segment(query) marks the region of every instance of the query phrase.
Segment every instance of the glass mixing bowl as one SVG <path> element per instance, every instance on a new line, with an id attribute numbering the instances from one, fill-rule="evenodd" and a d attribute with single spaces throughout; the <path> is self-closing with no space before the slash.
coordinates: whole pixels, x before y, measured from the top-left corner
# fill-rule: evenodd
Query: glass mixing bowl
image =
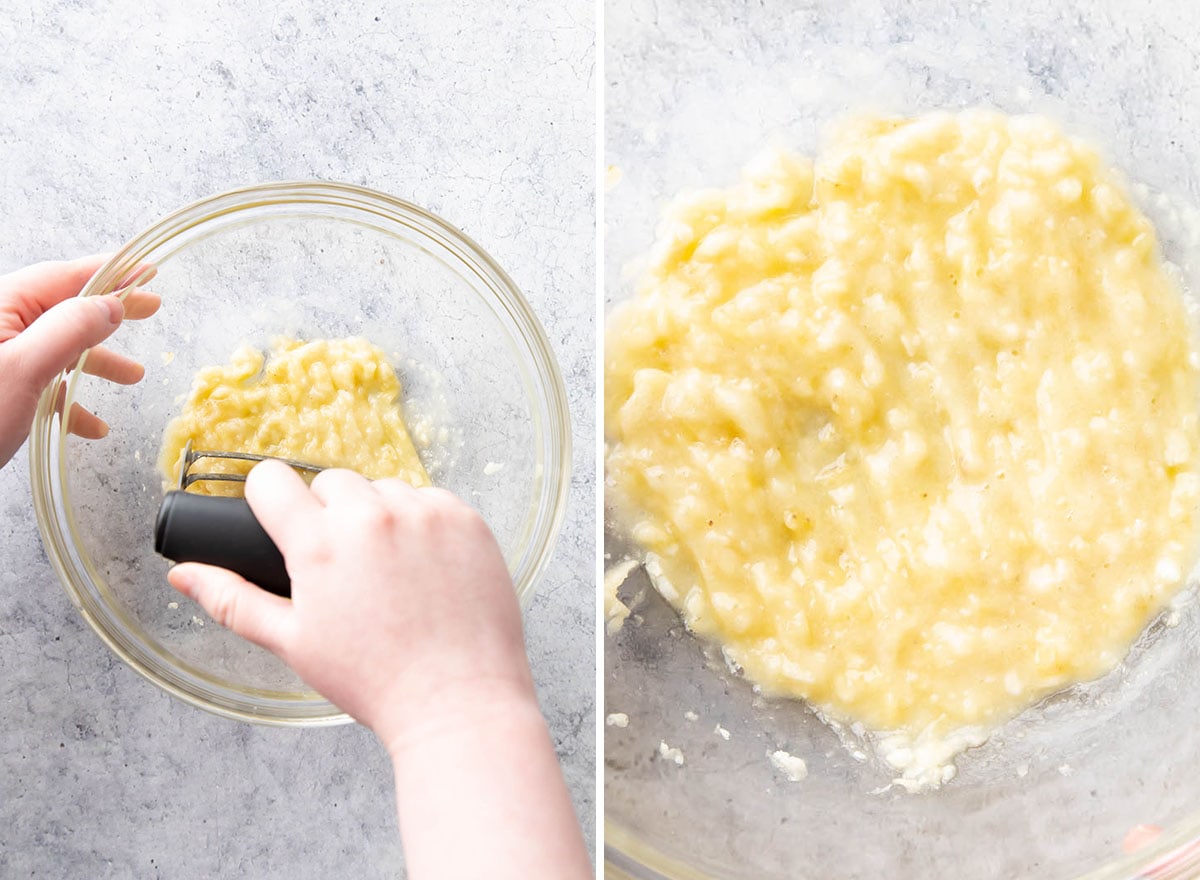
<path id="1" fill-rule="evenodd" d="M 345 722 L 350 719 L 304 684 L 276 657 L 220 628 L 166 583 L 167 562 L 153 550 L 153 525 L 164 487 L 156 467 L 163 431 L 200 368 L 226 361 L 245 342 L 265 350 L 273 335 L 307 338 L 363 336 L 386 351 L 400 375 L 407 421 L 428 426 L 422 456 L 433 481 L 471 502 L 489 523 L 505 553 L 521 602 L 528 602 L 552 549 L 564 512 L 569 474 L 570 420 L 562 380 L 544 332 L 512 280 L 470 239 L 439 218 L 402 200 L 355 186 L 312 182 L 252 186 L 205 199 L 168 216 L 127 244 L 89 281 L 81 296 L 105 295 L 146 262 L 158 267 L 149 287 L 164 298 L 158 315 L 120 327 L 110 344 L 146 364 L 146 377 L 129 389 L 75 371 L 61 375 L 42 396 L 29 443 L 36 514 L 48 554 L 70 597 L 92 628 L 130 666 L 172 694 L 220 715 L 267 723 L 301 725 Z M 103 441 L 83 441 L 65 433 L 54 403 L 61 392 L 109 421 L 111 432 Z"/>
<path id="2" fill-rule="evenodd" d="M 627 601 L 644 591 L 633 618 L 605 645 L 605 713 L 626 713 L 628 726 L 605 728 L 606 857 L 610 876 L 645 878 L 946 878 L 1193 877 L 1200 862 L 1200 687 L 1200 607 L 1192 599 L 1196 573 L 1179 607 L 1152 625 L 1120 668 L 1103 680 L 1067 690 L 1025 713 L 958 761 L 959 776 L 939 791 L 914 796 L 885 787 L 892 777 L 875 759 L 858 760 L 802 703 L 763 699 L 696 638 L 636 571 L 620 593 Z M 606 200 L 607 299 L 627 297 L 665 201 L 682 189 L 732 183 L 740 167 L 772 140 L 814 155 L 824 126 L 844 112 L 867 108 L 905 113 L 976 106 L 1047 114 L 1100 147 L 1137 187 L 1137 199 L 1157 226 L 1166 257 L 1179 266 L 1192 292 L 1199 292 L 1195 203 L 1200 202 L 1200 9 L 1193 4 L 992 0 L 985 2 L 846 0 L 792 4 L 696 4 L 611 0 L 606 18 L 607 154 L 612 185 Z M 768 761 L 777 748 L 806 760 L 809 778 L 789 783 Z M 1154 842 L 1125 855 L 1127 833 L 1142 823 L 1165 829 Z M 631 550 L 611 531 L 605 544 L 611 565 Z M 658 755 L 663 742 L 683 753 L 682 767 Z"/>

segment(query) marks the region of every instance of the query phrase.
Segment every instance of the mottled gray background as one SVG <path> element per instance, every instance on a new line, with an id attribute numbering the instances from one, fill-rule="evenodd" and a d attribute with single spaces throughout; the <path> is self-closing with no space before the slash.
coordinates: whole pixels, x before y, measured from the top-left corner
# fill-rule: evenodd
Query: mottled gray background
<path id="1" fill-rule="evenodd" d="M 146 5 L 53 0 L 0 14 L 0 272 L 34 261 L 114 248 L 163 214 L 197 198 L 241 184 L 311 177 L 360 183 L 410 200 L 442 215 L 480 243 L 511 273 L 544 323 L 568 384 L 575 435 L 573 485 L 568 518 L 553 562 L 526 616 L 528 645 L 541 700 L 589 842 L 594 824 L 594 690 L 593 105 L 594 22 L 591 2 L 354 3 L 283 2 Z M 0 472 L 0 878 L 393 877 L 403 875 L 387 758 L 368 732 L 355 726 L 309 731 L 268 729 L 222 720 L 173 700 L 118 662 L 76 615 L 47 562 L 33 519 L 25 455 Z"/>

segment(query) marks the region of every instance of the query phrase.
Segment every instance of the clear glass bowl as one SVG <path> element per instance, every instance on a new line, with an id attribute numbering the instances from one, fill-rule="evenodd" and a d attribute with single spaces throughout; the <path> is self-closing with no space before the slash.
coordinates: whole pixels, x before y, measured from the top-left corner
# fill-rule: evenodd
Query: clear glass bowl
<path id="1" fill-rule="evenodd" d="M 605 644 L 605 713 L 627 713 L 629 726 L 605 728 L 606 856 L 611 876 L 646 878 L 952 878 L 1195 877 L 1200 866 L 1200 725 L 1200 609 L 1189 591 L 1175 626 L 1160 618 L 1113 675 L 1057 695 L 1006 726 L 988 744 L 961 757 L 958 777 L 940 791 L 916 796 L 881 789 L 891 777 L 876 760 L 858 761 L 802 703 L 762 699 L 684 628 L 637 571 L 621 592 L 626 599 L 647 591 L 631 622 Z M 1138 188 L 1136 196 L 1158 228 L 1166 256 L 1180 266 L 1193 294 L 1199 290 L 1200 112 L 1200 9 L 1192 4 L 1087 0 L 886 3 L 870 0 L 786 4 L 696 4 L 615 0 L 607 5 L 607 161 L 621 176 L 606 197 L 607 297 L 611 303 L 631 294 L 638 258 L 650 248 L 661 208 L 680 189 L 729 183 L 760 148 L 774 140 L 813 155 L 825 125 L 847 111 L 871 108 L 902 113 L 981 106 L 1050 115 L 1099 146 Z M 786 782 L 766 757 L 778 748 L 807 760 L 808 779 Z M 1125 837 L 1139 823 L 1164 827 L 1162 837 L 1127 856 Z M 660 742 L 683 751 L 682 767 L 657 757 Z M 615 562 L 629 549 L 610 532 L 605 550 Z M 728 742 L 713 731 L 718 723 L 731 734 Z"/>
<path id="2" fill-rule="evenodd" d="M 432 425 L 423 458 L 434 482 L 459 494 L 483 513 L 505 553 L 522 604 L 528 601 L 548 560 L 563 517 L 569 480 L 570 427 L 564 386 L 545 334 L 515 284 L 480 247 L 445 221 L 409 203 L 356 186 L 309 182 L 252 186 L 205 199 L 168 216 L 124 246 L 88 283 L 81 296 L 107 294 L 145 262 L 158 267 L 150 287 L 164 298 L 155 317 L 122 325 L 109 344 L 145 363 L 147 376 L 135 387 L 116 386 L 75 371 L 61 375 L 42 396 L 29 443 L 36 515 L 50 558 L 74 604 L 98 635 L 129 665 L 168 692 L 216 714 L 266 723 L 301 725 L 345 722 L 349 718 L 307 687 L 276 657 L 220 628 L 165 582 L 168 564 L 153 551 L 153 523 L 163 492 L 156 465 L 163 430 L 201 367 L 225 362 L 242 343 L 264 348 L 276 334 L 304 338 L 363 336 L 388 352 L 403 383 L 406 416 Z M 54 404 L 60 392 L 108 420 L 109 437 L 92 443 L 66 434 Z"/>

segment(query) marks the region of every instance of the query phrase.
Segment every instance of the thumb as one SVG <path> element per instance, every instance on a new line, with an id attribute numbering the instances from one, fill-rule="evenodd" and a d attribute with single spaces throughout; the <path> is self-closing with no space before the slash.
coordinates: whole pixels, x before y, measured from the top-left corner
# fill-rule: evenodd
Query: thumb
<path id="1" fill-rule="evenodd" d="M 285 598 L 266 592 L 233 572 L 219 567 L 194 563 L 183 563 L 173 567 L 168 573 L 168 580 L 174 588 L 195 601 L 218 623 L 236 634 L 281 656 L 285 648 L 285 631 L 292 612 L 292 603 Z"/>
<path id="2" fill-rule="evenodd" d="M 124 306 L 118 297 L 108 295 L 97 297 L 78 297 L 59 303 L 42 314 L 24 331 L 7 343 L 13 368 L 31 393 L 36 393 L 49 383 L 57 373 L 74 365 L 85 351 L 103 341 L 119 326 L 124 315 Z"/>

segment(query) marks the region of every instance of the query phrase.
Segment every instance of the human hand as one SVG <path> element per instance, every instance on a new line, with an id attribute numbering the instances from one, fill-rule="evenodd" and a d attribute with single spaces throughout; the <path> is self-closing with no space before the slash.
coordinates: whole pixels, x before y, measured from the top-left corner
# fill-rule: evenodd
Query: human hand
<path id="1" fill-rule="evenodd" d="M 42 262 L 0 277 L 0 388 L 4 388 L 0 406 L 0 468 L 12 458 L 27 437 L 40 394 L 58 373 L 75 365 L 84 352 L 91 349 L 83 371 L 124 385 L 140 381 L 145 371 L 137 362 L 98 345 L 126 319 L 145 318 L 156 311 L 161 299 L 148 291 L 131 289 L 121 295 L 80 298 L 76 295 L 107 259 L 105 254 L 70 261 Z M 76 403 L 67 417 L 67 430 L 89 439 L 99 439 L 107 434 L 107 424 Z"/>
<path id="2" fill-rule="evenodd" d="M 479 515 L 456 497 L 441 489 L 416 489 L 396 479 L 373 482 L 346 470 L 324 470 L 308 485 L 288 466 L 269 460 L 254 467 L 245 484 L 246 500 L 283 555 L 292 581 L 292 600 L 270 595 L 225 569 L 193 564 L 180 564 L 170 571 L 169 582 L 202 605 L 216 621 L 279 655 L 311 686 L 379 735 L 389 749 L 419 726 L 439 722 L 439 713 L 511 698 L 532 699 L 533 689 L 523 644 L 519 606 L 500 549 Z"/>
<path id="3" fill-rule="evenodd" d="M 443 489 L 414 488 L 396 479 L 371 482 L 346 470 L 323 470 L 309 486 L 286 465 L 266 460 L 251 471 L 244 490 L 251 508 L 284 557 L 292 583 L 291 600 L 270 594 L 223 569 L 191 563 L 175 566 L 167 577 L 176 588 L 198 602 L 219 623 L 278 654 L 309 684 L 377 734 L 388 748 L 396 775 L 397 806 L 409 877 L 515 879 L 538 877 L 585 880 L 593 874 L 548 730 L 539 710 L 524 649 L 519 606 L 501 552 L 483 520 L 470 507 Z"/>

